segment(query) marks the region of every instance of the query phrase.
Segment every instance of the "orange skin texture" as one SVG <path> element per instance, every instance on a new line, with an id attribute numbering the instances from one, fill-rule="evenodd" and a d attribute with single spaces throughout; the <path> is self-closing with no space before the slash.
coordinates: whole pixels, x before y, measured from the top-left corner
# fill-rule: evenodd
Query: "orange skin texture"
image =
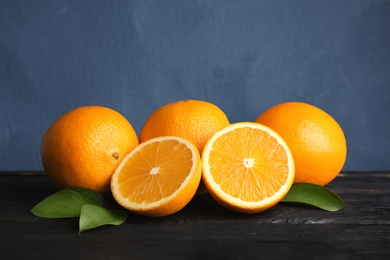
<path id="1" fill-rule="evenodd" d="M 43 138 L 41 145 L 41 157 L 43 166 L 46 173 L 54 185 L 59 189 L 74 187 L 79 187 L 91 189 L 105 195 L 110 194 L 110 180 L 113 172 L 123 157 L 137 146 L 139 142 L 136 134 L 130 123 L 119 113 L 109 108 L 98 106 L 83 106 L 70 111 L 58 118 L 48 129 Z"/>
<path id="2" fill-rule="evenodd" d="M 259 115 L 255 122 L 263 124 L 273 129 L 283 137 L 290 149 L 293 155 L 296 169 L 294 183 L 303 182 L 307 182 L 317 184 L 323 186 L 331 182 L 339 173 L 342 169 L 345 163 L 347 154 L 347 148 L 346 139 L 342 129 L 332 116 L 319 108 L 309 104 L 300 102 L 286 102 L 272 107 Z"/>
<path id="3" fill-rule="evenodd" d="M 146 121 L 140 133 L 140 141 L 141 143 L 152 138 L 163 136 L 177 136 L 192 141 L 197 147 L 200 153 L 202 153 L 203 147 L 211 136 L 217 131 L 230 124 L 230 123 L 226 115 L 220 108 L 213 104 L 205 101 L 195 100 L 184 100 L 167 104 L 155 110 Z"/>

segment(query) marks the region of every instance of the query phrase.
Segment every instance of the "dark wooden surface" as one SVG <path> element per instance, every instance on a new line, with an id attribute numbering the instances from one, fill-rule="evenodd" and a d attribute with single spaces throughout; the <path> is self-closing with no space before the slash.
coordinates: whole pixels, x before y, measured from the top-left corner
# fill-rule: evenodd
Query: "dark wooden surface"
<path id="1" fill-rule="evenodd" d="M 196 196 L 185 209 L 176 214 L 162 218 L 148 218 L 130 214 L 125 224 L 118 226 L 106 226 L 85 232 L 78 236 L 78 219 L 44 219 L 33 216 L 29 211 L 35 204 L 56 191 L 43 173 L 37 172 L 0 172 L 0 259 L 390 259 L 390 172 L 358 172 L 342 173 L 328 186 L 345 200 L 350 206 L 337 212 L 328 212 L 312 208 L 287 204 L 279 204 L 264 212 L 252 215 L 245 215 L 231 212 L 219 206 L 207 195 Z"/>

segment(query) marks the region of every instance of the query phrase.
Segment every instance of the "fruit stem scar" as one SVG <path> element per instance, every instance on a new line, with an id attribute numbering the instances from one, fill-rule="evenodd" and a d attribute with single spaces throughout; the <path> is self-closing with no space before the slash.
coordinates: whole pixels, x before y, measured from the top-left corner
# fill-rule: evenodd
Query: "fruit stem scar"
<path id="1" fill-rule="evenodd" d="M 244 158 L 243 163 L 246 168 L 252 168 L 254 165 L 254 159 L 252 158 Z"/>
<path id="2" fill-rule="evenodd" d="M 112 156 L 115 160 L 119 159 L 119 153 L 116 152 L 112 154 Z"/>
<path id="3" fill-rule="evenodd" d="M 160 168 L 158 165 L 157 167 L 153 167 L 150 171 L 150 175 L 154 175 L 159 173 L 160 169 Z"/>

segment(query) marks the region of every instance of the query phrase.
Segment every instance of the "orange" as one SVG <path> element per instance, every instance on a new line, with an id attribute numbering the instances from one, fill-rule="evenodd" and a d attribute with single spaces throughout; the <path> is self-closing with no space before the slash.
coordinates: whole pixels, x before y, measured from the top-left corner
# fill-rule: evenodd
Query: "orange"
<path id="1" fill-rule="evenodd" d="M 112 176 L 111 189 L 114 199 L 123 207 L 135 213 L 148 216 L 160 217 L 169 215 L 175 213 L 183 208 L 188 204 L 195 194 L 200 182 L 201 174 L 201 165 L 199 152 L 196 146 L 191 142 L 179 137 L 166 136 L 151 139 L 141 144 L 126 156 L 119 165 Z"/>
<path id="2" fill-rule="evenodd" d="M 341 171 L 346 160 L 347 150 L 346 140 L 343 131 L 340 126 L 333 117 L 321 109 L 310 104 L 299 102 L 285 102 L 272 107 L 267 110 L 258 117 L 255 121 L 268 126 L 280 134 L 284 139 L 293 153 L 296 169 L 295 179 L 294 182 L 307 182 L 321 185 L 325 185 L 332 181 Z"/>
<path id="3" fill-rule="evenodd" d="M 157 109 L 149 116 L 140 132 L 140 142 L 143 142 L 152 138 L 162 136 L 176 136 L 184 138 L 195 143 L 201 154 L 203 149 L 203 148 L 208 139 L 217 131 L 230 124 L 226 115 L 220 108 L 213 104 L 205 101 L 197 100 L 184 100 L 163 105 Z"/>
<path id="4" fill-rule="evenodd" d="M 263 125 L 252 122 L 241 122 L 232 124 L 217 132 L 207 143 L 203 151 L 202 158 L 203 166 L 202 177 L 203 181 L 211 196 L 219 203 L 228 209 L 239 212 L 246 213 L 256 213 L 267 209 L 278 203 L 288 192 L 293 182 L 294 176 L 294 163 L 292 155 L 285 141 L 273 130 Z"/>
<path id="5" fill-rule="evenodd" d="M 41 145 L 41 157 L 43 166 L 46 173 L 55 186 L 60 189 L 72 187 L 81 187 L 91 189 L 104 194 L 110 194 L 110 181 L 112 173 L 124 156 L 138 145 L 138 138 L 133 128 L 126 118 L 116 111 L 109 108 L 98 106 L 83 106 L 70 111 L 58 118 L 48 129 L 43 138 Z"/>

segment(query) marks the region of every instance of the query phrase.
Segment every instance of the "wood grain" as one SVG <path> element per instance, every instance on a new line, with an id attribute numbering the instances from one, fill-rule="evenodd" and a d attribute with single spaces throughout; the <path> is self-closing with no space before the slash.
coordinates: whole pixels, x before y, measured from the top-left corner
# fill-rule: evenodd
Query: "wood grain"
<path id="1" fill-rule="evenodd" d="M 130 214 L 126 223 L 120 226 L 106 226 L 86 232 L 78 236 L 78 219 L 44 219 L 33 216 L 29 211 L 38 202 L 56 191 L 47 178 L 42 172 L 0 172 L 0 255 L 2 259 L 33 259 L 37 258 L 62 259 L 195 259 L 209 258 L 214 259 L 281 259 L 285 258 L 302 259 L 389 259 L 390 253 L 390 172 L 350 172 L 342 173 L 327 187 L 334 191 L 348 203 L 348 207 L 336 212 L 329 212 L 308 207 L 288 204 L 280 204 L 262 213 L 247 215 L 231 212 L 218 205 L 208 194 L 197 196 L 181 211 L 176 214 L 162 218 L 149 218 Z"/>

